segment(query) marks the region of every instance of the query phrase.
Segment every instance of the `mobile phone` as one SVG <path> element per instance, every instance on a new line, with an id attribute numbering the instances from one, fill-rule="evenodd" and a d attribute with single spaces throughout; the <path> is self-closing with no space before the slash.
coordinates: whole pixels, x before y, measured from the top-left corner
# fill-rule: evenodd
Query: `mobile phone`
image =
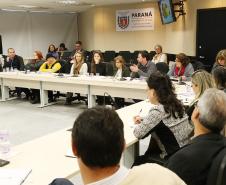
<path id="1" fill-rule="evenodd" d="M 1 159 L 0 160 L 0 167 L 2 167 L 10 163 L 8 162 L 10 161 L 8 161 Z"/>

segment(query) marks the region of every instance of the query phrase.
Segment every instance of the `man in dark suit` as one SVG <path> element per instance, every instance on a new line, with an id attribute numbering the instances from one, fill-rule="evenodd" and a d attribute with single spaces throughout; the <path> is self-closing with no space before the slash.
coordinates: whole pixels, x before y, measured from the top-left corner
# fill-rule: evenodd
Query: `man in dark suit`
<path id="1" fill-rule="evenodd" d="M 169 169 L 173 171 L 185 181 L 189 185 L 205 185 L 207 181 L 209 171 L 213 161 L 222 149 L 226 148 L 226 138 L 220 134 L 226 123 L 226 94 L 222 91 L 215 89 L 209 89 L 204 92 L 192 114 L 192 120 L 195 128 L 194 133 L 194 137 L 189 145 L 186 146 L 173 155 L 169 160 L 167 166 Z"/>
<path id="2" fill-rule="evenodd" d="M 20 70 L 18 71 L 23 71 L 24 69 L 24 62 L 22 57 L 17 55 L 16 54 L 14 49 L 12 48 L 10 48 L 6 51 L 8 52 L 7 56 L 4 57 L 4 63 L 3 68 L 8 68 L 12 70 L 15 69 Z"/>
<path id="3" fill-rule="evenodd" d="M 24 69 L 24 62 L 22 57 L 18 55 L 16 55 L 15 50 L 13 48 L 9 48 L 7 51 L 7 56 L 3 56 L 4 60 L 4 63 L 3 68 L 7 69 L 8 68 L 10 70 L 16 70 L 14 69 L 21 71 L 25 70 Z M 29 89 L 25 88 L 22 88 L 16 87 L 16 92 L 18 97 L 20 97 L 22 92 L 24 92 L 26 95 L 27 100 L 30 96 L 30 92 Z"/>

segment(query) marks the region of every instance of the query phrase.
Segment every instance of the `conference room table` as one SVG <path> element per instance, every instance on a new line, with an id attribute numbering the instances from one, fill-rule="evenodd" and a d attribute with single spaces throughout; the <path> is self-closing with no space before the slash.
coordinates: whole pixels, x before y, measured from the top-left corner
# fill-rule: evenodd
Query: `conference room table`
<path id="1" fill-rule="evenodd" d="M 12 147 L 11 151 L 12 155 L 8 160 L 10 161 L 10 164 L 2 168 L 13 169 L 31 169 L 32 171 L 26 180 L 25 179 L 24 185 L 41 185 L 48 184 L 55 178 L 70 178 L 79 173 L 79 167 L 76 158 L 66 157 L 68 150 L 71 146 L 71 133 L 68 128 L 55 132 L 19 145 Z M 152 105 L 147 101 L 144 101 L 137 103 L 118 110 L 117 111 L 124 124 L 124 135 L 126 143 L 126 148 L 124 152 L 122 157 L 121 164 L 123 164 L 129 168 L 132 164 L 136 155 L 138 154 L 136 150 L 137 150 L 138 139 L 133 135 L 134 124 L 133 123 L 133 116 L 138 114 L 142 107 L 147 109 Z"/>
<path id="2" fill-rule="evenodd" d="M 146 94 L 147 86 L 145 80 L 129 80 L 122 81 L 106 77 L 83 76 L 77 77 L 72 77 L 68 75 L 64 75 L 64 77 L 57 77 L 56 74 L 41 74 L 34 73 L 24 74 L 20 72 L 6 72 L 0 73 L 2 96 L 2 100 L 6 101 L 8 97 L 8 91 L 10 87 L 20 87 L 40 89 L 41 101 L 41 106 L 46 106 L 47 90 L 55 90 L 65 92 L 80 92 L 88 95 L 89 107 L 94 106 L 94 99 L 95 95 L 102 95 L 106 92 L 112 96 L 130 98 L 135 98 L 146 99 L 147 95 Z M 54 178 L 59 177 L 70 178 L 79 173 L 79 169 L 76 158 L 65 157 L 70 146 L 71 140 L 71 133 L 66 129 L 61 130 L 33 140 L 17 146 L 13 147 L 11 151 L 12 155 L 9 159 L 11 163 L 3 168 L 11 168 L 32 169 L 31 173 L 24 183 L 26 185 L 37 185 L 50 183 Z M 138 154 L 138 141 L 133 134 L 134 125 L 133 122 L 133 117 L 141 113 L 146 115 L 151 105 L 147 100 L 128 106 L 118 110 L 117 111 L 124 124 L 124 129 L 126 145 L 126 148 L 122 157 L 121 163 L 130 168 L 135 158 Z M 189 103 L 191 100 L 193 95 L 191 89 L 190 84 L 180 85 L 175 82 L 174 84 L 178 98 L 182 99 L 184 103 Z"/>
<path id="3" fill-rule="evenodd" d="M 64 74 L 63 76 L 53 73 L 36 73 L 32 72 L 28 73 L 16 71 L 17 72 L 1 72 L 0 77 L 1 93 L 2 91 L 1 101 L 5 101 L 9 99 L 9 87 L 18 87 L 38 89 L 40 90 L 40 107 L 48 106 L 48 91 L 58 91 L 66 93 L 67 92 L 86 94 L 88 98 L 88 108 L 92 107 L 96 105 L 95 98 L 96 95 L 104 96 L 105 95 L 109 95 L 112 97 L 118 97 L 135 99 L 139 99 L 143 100 L 147 98 L 147 85 L 145 79 L 134 79 L 126 78 L 122 81 L 116 79 L 112 77 L 96 76 L 82 75 L 84 76 L 73 77 L 69 75 Z M 184 104 L 188 104 L 188 103 L 193 96 L 191 89 L 190 82 L 187 82 L 180 86 L 177 82 L 174 82 L 175 87 L 178 98 L 183 100 Z"/>

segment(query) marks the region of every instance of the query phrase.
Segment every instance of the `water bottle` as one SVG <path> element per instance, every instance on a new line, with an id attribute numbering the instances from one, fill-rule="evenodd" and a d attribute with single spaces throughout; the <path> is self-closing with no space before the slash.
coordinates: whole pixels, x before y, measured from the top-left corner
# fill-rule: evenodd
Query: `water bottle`
<path id="1" fill-rule="evenodd" d="M 10 152 L 10 147 L 9 134 L 8 130 L 0 130 L 0 158 L 5 159 L 7 158 Z"/>

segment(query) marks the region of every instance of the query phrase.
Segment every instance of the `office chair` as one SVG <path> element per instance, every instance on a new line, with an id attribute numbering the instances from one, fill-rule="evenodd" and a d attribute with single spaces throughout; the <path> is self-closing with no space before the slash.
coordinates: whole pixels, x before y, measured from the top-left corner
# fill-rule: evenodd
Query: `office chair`
<path id="1" fill-rule="evenodd" d="M 126 62 L 126 64 L 131 64 L 132 56 L 131 52 L 129 51 L 119 51 L 118 55 L 122 56 L 125 60 Z"/>
<path id="2" fill-rule="evenodd" d="M 116 52 L 114 51 L 106 51 L 103 53 L 104 61 L 105 62 L 109 62 L 113 61 L 116 55 Z"/>
<path id="3" fill-rule="evenodd" d="M 166 56 L 167 54 L 167 63 L 169 64 L 170 61 L 173 61 L 174 62 L 176 58 L 176 55 L 175 54 L 171 54 L 167 53 Z"/>
<path id="4" fill-rule="evenodd" d="M 196 59 L 196 57 L 188 57 L 190 58 L 190 62 L 192 65 L 194 69 L 194 71 L 200 70 L 201 69 L 205 70 L 205 68 L 204 64 Z"/>
<path id="5" fill-rule="evenodd" d="M 113 76 L 114 74 L 114 66 L 113 62 L 109 62 L 111 63 L 106 63 L 106 76 Z"/>
<path id="6" fill-rule="evenodd" d="M 161 73 L 163 74 L 167 74 L 169 70 L 169 68 L 168 64 L 167 64 L 163 62 L 158 62 L 156 65 L 157 70 Z"/>
<path id="7" fill-rule="evenodd" d="M 155 51 L 150 51 L 149 55 L 150 59 L 151 60 L 152 60 L 156 53 Z"/>
<path id="8" fill-rule="evenodd" d="M 158 145 L 157 146 L 157 142 L 152 136 L 150 139 L 149 145 L 147 150 L 144 155 L 140 156 L 137 157 L 133 165 L 134 166 L 140 165 L 146 163 L 156 163 L 160 165 L 164 165 L 167 161 L 170 156 L 180 149 L 180 147 L 174 135 L 170 129 L 169 129 L 161 120 L 159 124 L 158 124 L 143 137 L 142 139 L 148 136 L 153 132 L 154 132 L 158 135 L 161 142 L 164 146 L 167 153 L 167 156 L 163 157 L 165 158 L 160 158 L 160 154 L 162 153 Z"/>
<path id="9" fill-rule="evenodd" d="M 218 153 L 213 161 L 208 174 L 207 183 L 206 185 L 225 185 L 226 183 L 226 142 L 225 145 Z"/>

